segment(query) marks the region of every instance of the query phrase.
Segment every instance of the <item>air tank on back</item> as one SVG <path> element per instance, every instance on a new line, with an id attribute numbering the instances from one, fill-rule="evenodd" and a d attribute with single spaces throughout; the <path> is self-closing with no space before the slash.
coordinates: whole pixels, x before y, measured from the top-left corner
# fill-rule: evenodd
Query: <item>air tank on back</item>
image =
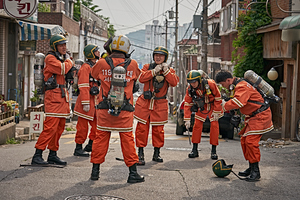
<path id="1" fill-rule="evenodd" d="M 279 101 L 279 97 L 278 97 L 274 94 L 274 90 L 272 86 L 270 85 L 265 81 L 258 75 L 253 71 L 251 70 L 247 70 L 244 74 L 244 78 L 246 79 L 254 85 L 252 86 L 255 86 L 261 90 L 266 96 L 275 100 L 276 102 Z"/>

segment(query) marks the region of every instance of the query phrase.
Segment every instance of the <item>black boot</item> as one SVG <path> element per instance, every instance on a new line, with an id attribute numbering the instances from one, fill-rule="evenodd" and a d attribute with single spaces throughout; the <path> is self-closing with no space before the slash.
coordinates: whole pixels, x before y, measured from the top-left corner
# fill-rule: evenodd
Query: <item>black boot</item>
<path id="1" fill-rule="evenodd" d="M 93 151 L 92 150 L 92 148 L 93 140 L 89 139 L 89 141 L 87 145 L 85 146 L 84 151 L 89 152 Z"/>
<path id="2" fill-rule="evenodd" d="M 82 148 L 82 144 L 77 144 L 76 142 L 76 147 L 74 151 L 74 154 L 72 155 L 76 156 L 89 157 L 89 153 L 86 153 Z"/>
<path id="3" fill-rule="evenodd" d="M 199 157 L 198 150 L 198 143 L 193 143 L 193 147 L 191 153 L 188 154 L 188 157 L 191 158 Z"/>
<path id="4" fill-rule="evenodd" d="M 67 162 L 62 160 L 57 156 L 57 152 L 55 151 L 50 150 L 48 157 L 47 162 L 51 164 L 63 165 L 67 165 Z"/>
<path id="5" fill-rule="evenodd" d="M 251 165 L 249 161 L 249 168 L 248 168 L 244 171 L 243 172 L 239 172 L 238 175 L 241 176 L 246 177 L 250 175 L 251 169 Z"/>
<path id="6" fill-rule="evenodd" d="M 216 160 L 218 159 L 218 156 L 216 152 L 216 145 L 212 145 L 211 155 L 211 159 Z"/>
<path id="7" fill-rule="evenodd" d="M 135 164 L 129 167 L 129 176 L 127 182 L 128 183 L 133 183 L 144 182 L 144 177 L 139 175 L 137 172 L 137 167 L 136 169 L 137 164 L 135 162 Z"/>
<path id="8" fill-rule="evenodd" d="M 35 164 L 42 165 L 48 164 L 47 161 L 46 163 L 42 157 L 42 154 L 43 150 L 37 149 L 36 150 L 36 151 L 32 159 L 32 160 L 31 164 Z"/>
<path id="9" fill-rule="evenodd" d="M 138 149 L 138 153 L 139 161 L 137 164 L 138 165 L 145 165 L 144 156 L 144 154 L 143 147 L 139 147 Z"/>
<path id="10" fill-rule="evenodd" d="M 250 166 L 251 171 L 250 174 L 250 178 L 249 176 L 246 180 L 251 182 L 258 181 L 260 178 L 260 173 L 259 169 L 258 162 L 254 163 L 251 163 Z"/>
<path id="11" fill-rule="evenodd" d="M 93 163 L 92 171 L 91 176 L 91 180 L 98 180 L 99 178 L 99 176 L 100 164 L 95 164 Z"/>
<path id="12" fill-rule="evenodd" d="M 160 156 L 160 148 L 156 147 L 154 147 L 154 152 L 152 161 L 161 162 L 163 162 L 163 160 Z"/>

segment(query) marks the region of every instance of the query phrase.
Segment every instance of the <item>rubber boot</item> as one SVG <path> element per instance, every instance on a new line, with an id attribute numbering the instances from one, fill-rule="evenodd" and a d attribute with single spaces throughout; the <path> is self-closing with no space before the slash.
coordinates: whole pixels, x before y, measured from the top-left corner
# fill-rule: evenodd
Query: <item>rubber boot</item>
<path id="1" fill-rule="evenodd" d="M 92 148 L 93 140 L 89 139 L 89 141 L 87 145 L 85 146 L 84 151 L 89 152 L 93 151 L 92 150 Z"/>
<path id="2" fill-rule="evenodd" d="M 98 180 L 99 178 L 100 164 L 95 164 L 93 163 L 92 171 L 91 176 L 91 180 Z"/>
<path id="3" fill-rule="evenodd" d="M 143 182 L 145 181 L 143 176 L 140 176 L 137 172 L 137 167 L 136 169 L 137 164 L 135 162 L 135 164 L 129 167 L 129 174 L 128 178 L 127 183 L 134 183 Z"/>
<path id="4" fill-rule="evenodd" d="M 160 148 L 156 147 L 154 147 L 154 152 L 152 161 L 161 162 L 163 162 L 163 160 L 160 156 Z"/>
<path id="5" fill-rule="evenodd" d="M 49 164 L 42 158 L 42 154 L 43 150 L 37 149 L 36 150 L 36 151 L 32 159 L 32 160 L 31 164 L 35 164 L 42 165 Z"/>
<path id="6" fill-rule="evenodd" d="M 218 156 L 216 152 L 216 145 L 212 145 L 211 155 L 211 159 L 216 160 L 218 159 Z"/>
<path id="7" fill-rule="evenodd" d="M 82 148 L 82 144 L 77 144 L 76 142 L 76 147 L 74 151 L 74 154 L 72 155 L 76 156 L 89 157 L 89 153 L 85 152 Z"/>
<path id="8" fill-rule="evenodd" d="M 67 162 L 62 160 L 57 156 L 57 152 L 55 151 L 50 150 L 48 157 L 47 162 L 51 164 L 63 165 L 67 165 Z"/>
<path id="9" fill-rule="evenodd" d="M 246 180 L 250 182 L 258 181 L 260 178 L 260 173 L 259 169 L 258 162 L 254 163 L 251 163 L 250 166 L 251 171 L 250 174 L 250 178 L 249 176 Z"/>
<path id="10" fill-rule="evenodd" d="M 144 156 L 144 152 L 143 147 L 139 147 L 138 149 L 138 153 L 139 161 L 137 164 L 138 165 L 145 165 Z"/>
<path id="11" fill-rule="evenodd" d="M 249 161 L 249 168 L 248 168 L 244 171 L 243 172 L 239 172 L 238 175 L 241 176 L 246 177 L 250 175 L 251 169 L 251 165 Z"/>
<path id="12" fill-rule="evenodd" d="M 191 158 L 199 157 L 198 148 L 198 143 L 193 143 L 193 147 L 191 153 L 188 154 L 188 157 Z"/>

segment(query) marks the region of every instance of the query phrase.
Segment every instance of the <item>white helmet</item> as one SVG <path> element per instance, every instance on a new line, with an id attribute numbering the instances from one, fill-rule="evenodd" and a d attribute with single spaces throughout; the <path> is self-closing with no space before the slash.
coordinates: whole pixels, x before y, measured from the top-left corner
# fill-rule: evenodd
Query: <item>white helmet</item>
<path id="1" fill-rule="evenodd" d="M 116 36 L 114 37 L 111 45 L 111 49 L 116 51 L 120 51 L 127 54 L 129 51 L 131 44 L 130 45 L 130 40 L 124 35 L 119 35 L 121 36 Z"/>

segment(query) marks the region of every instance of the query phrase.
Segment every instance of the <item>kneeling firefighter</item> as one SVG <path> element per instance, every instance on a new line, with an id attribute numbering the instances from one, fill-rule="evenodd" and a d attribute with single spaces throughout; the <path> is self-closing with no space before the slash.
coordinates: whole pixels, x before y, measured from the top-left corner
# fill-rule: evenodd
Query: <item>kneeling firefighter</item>
<path id="1" fill-rule="evenodd" d="M 44 99 L 45 111 L 46 118 L 44 122 L 44 129 L 41 133 L 35 146 L 36 151 L 32 159 L 32 164 L 44 165 L 49 163 L 52 164 L 66 165 L 67 163 L 59 158 L 57 155 L 57 151 L 59 147 L 59 140 L 65 128 L 66 118 L 70 116 L 69 97 L 68 92 L 66 88 L 66 78 L 69 79 L 72 77 L 73 70 L 76 70 L 72 66 L 73 64 L 67 51 L 66 45 L 67 41 L 65 37 L 61 35 L 53 35 L 50 40 L 50 46 L 52 50 L 47 53 L 45 60 L 44 76 L 45 86 L 45 95 Z M 50 152 L 46 163 L 42 157 L 42 152 L 46 149 L 47 145 Z"/>
<path id="2" fill-rule="evenodd" d="M 87 60 L 81 67 L 78 72 L 78 86 L 79 94 L 75 105 L 74 112 L 78 117 L 78 121 L 76 127 L 77 131 L 75 137 L 76 147 L 74 151 L 74 156 L 82 156 L 87 157 L 90 155 L 86 152 L 92 152 L 92 145 L 96 135 L 97 122 L 95 104 L 95 97 L 99 94 L 99 90 L 100 82 L 96 80 L 91 76 L 91 72 L 92 68 L 95 64 L 99 58 L 100 54 L 98 46 L 92 44 L 88 44 L 84 49 L 84 54 Z M 82 145 L 85 141 L 87 137 L 89 128 L 88 124 L 92 125 L 91 126 L 89 137 L 89 141 L 83 150 Z"/>
<path id="3" fill-rule="evenodd" d="M 187 157 L 192 158 L 199 157 L 198 150 L 198 144 L 200 144 L 203 125 L 208 115 L 211 125 L 210 126 L 210 144 L 212 145 L 211 154 L 211 159 L 215 160 L 219 158 L 218 157 L 216 151 L 216 146 L 218 145 L 219 127 L 218 119 L 223 116 L 222 108 L 221 104 L 222 100 L 220 92 L 214 80 L 204 78 L 198 70 L 191 70 L 187 75 L 187 81 L 189 85 L 186 91 L 184 107 L 184 119 L 187 130 L 190 128 L 191 121 L 191 116 L 192 112 L 195 112 L 195 121 L 192 133 L 192 139 L 193 147 L 191 152 Z"/>
<path id="4" fill-rule="evenodd" d="M 98 180 L 99 174 L 100 164 L 104 162 L 108 150 L 111 131 L 119 131 L 122 151 L 125 163 L 129 168 L 129 176 L 127 182 L 132 183 L 143 182 L 145 178 L 137 173 L 137 168 L 138 156 L 136 152 L 133 134 L 132 132 L 133 128 L 133 113 L 134 109 L 133 104 L 133 91 L 134 85 L 140 74 L 140 70 L 136 61 L 129 58 L 128 53 L 130 46 L 130 41 L 126 36 L 121 35 L 113 37 L 111 45 L 112 53 L 107 58 L 98 60 L 98 61 L 92 69 L 91 75 L 96 79 L 101 81 L 100 92 L 97 101 L 97 128 L 96 137 L 93 143 L 91 158 L 91 163 L 93 163 L 91 178 L 93 180 Z"/>
<path id="5" fill-rule="evenodd" d="M 143 66 L 141 76 L 140 74 L 139 81 L 140 83 L 144 83 L 144 89 L 143 94 L 139 96 L 136 103 L 134 117 L 138 121 L 135 133 L 136 137 L 136 144 L 138 148 L 139 165 L 145 165 L 144 154 L 143 148 L 147 146 L 150 125 L 152 125 L 152 142 L 154 149 L 153 157 L 152 160 L 158 162 L 163 162 L 163 160 L 160 156 L 160 149 L 164 144 L 164 124 L 168 122 L 168 105 L 167 94 L 169 86 L 174 87 L 178 84 L 179 79 L 176 74 L 174 69 L 169 67 L 169 66 L 166 62 L 168 58 L 168 50 L 164 47 L 159 46 L 154 49 L 153 54 L 153 58 L 154 62 Z"/>

